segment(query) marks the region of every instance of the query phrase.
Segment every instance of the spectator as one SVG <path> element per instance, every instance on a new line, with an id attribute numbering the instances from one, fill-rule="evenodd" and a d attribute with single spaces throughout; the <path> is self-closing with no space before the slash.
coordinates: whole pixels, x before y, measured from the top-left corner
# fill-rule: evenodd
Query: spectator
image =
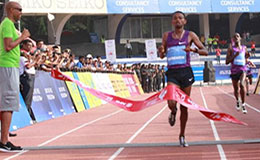
<path id="1" fill-rule="evenodd" d="M 251 38 L 250 36 L 250 32 L 246 32 L 246 41 L 249 42 Z"/>
<path id="2" fill-rule="evenodd" d="M 36 48 L 33 54 L 33 55 L 38 52 L 45 52 L 47 47 L 45 45 L 43 40 L 42 39 L 38 39 L 36 42 Z"/>
<path id="3" fill-rule="evenodd" d="M 205 36 L 202 34 L 200 38 L 200 40 L 205 47 Z"/>
<path id="4" fill-rule="evenodd" d="M 215 35 L 212 41 L 213 49 L 216 49 L 218 47 L 219 37 L 217 34 L 216 37 Z"/>
<path id="5" fill-rule="evenodd" d="M 103 34 L 100 39 L 101 44 L 102 43 L 105 43 L 105 36 Z"/>
<path id="6" fill-rule="evenodd" d="M 166 76 L 165 73 L 165 65 L 162 65 L 161 69 L 162 77 L 162 81 L 163 85 L 162 83 L 163 86 L 161 87 L 165 88 L 165 79 L 166 81 L 165 76 Z"/>
<path id="7" fill-rule="evenodd" d="M 52 68 L 52 66 L 49 66 L 51 65 L 46 62 L 47 56 L 45 55 L 40 55 L 40 58 L 39 63 L 37 63 L 39 67 L 39 69 L 44 71 L 47 72 L 51 72 Z"/>
<path id="8" fill-rule="evenodd" d="M 216 58 L 219 65 L 222 63 L 220 63 L 221 57 L 221 49 L 218 47 L 220 46 L 218 46 L 215 51 L 216 51 Z"/>
<path id="9" fill-rule="evenodd" d="M 109 61 L 105 61 L 104 68 L 104 70 L 108 71 L 110 67 L 110 62 Z"/>
<path id="10" fill-rule="evenodd" d="M 140 83 L 142 83 L 141 72 L 141 65 L 139 62 L 137 65 L 136 63 L 134 70 L 137 76 Z"/>
<path id="11" fill-rule="evenodd" d="M 127 40 L 125 45 L 126 51 L 126 56 L 127 58 L 131 58 L 132 52 L 132 46 L 129 40 Z"/>
<path id="12" fill-rule="evenodd" d="M 79 56 L 79 60 L 76 65 L 76 68 L 83 68 L 84 67 L 84 63 L 85 59 L 84 56 Z"/>
<path id="13" fill-rule="evenodd" d="M 75 54 L 70 54 L 68 62 L 66 65 L 66 68 L 70 70 L 74 69 L 75 64 L 76 66 L 75 59 Z"/>
<path id="14" fill-rule="evenodd" d="M 32 100 L 34 87 L 35 75 L 36 71 L 34 66 L 36 65 L 37 59 L 30 58 L 30 52 L 32 48 L 32 42 L 29 40 L 24 40 L 22 43 L 21 55 L 20 60 L 20 83 L 21 85 L 20 90 L 25 103 L 29 114 L 34 124 L 35 122 L 36 124 L 36 119 L 31 107 Z"/>
<path id="15" fill-rule="evenodd" d="M 251 55 L 255 57 L 255 41 L 253 39 L 251 42 Z"/>
<path id="16" fill-rule="evenodd" d="M 209 35 L 208 39 L 207 40 L 208 48 L 208 52 L 212 52 L 212 48 L 213 38 Z"/>

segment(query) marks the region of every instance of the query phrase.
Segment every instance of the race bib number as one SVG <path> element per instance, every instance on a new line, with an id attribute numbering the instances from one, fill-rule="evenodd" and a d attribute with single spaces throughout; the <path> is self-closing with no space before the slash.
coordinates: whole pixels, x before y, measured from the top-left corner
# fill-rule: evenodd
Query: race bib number
<path id="1" fill-rule="evenodd" d="M 186 56 L 187 53 L 183 50 L 185 49 L 185 45 L 180 45 L 182 46 L 175 46 L 168 48 L 167 53 L 167 61 L 168 65 L 175 65 L 182 64 L 186 64 L 186 60 L 187 62 L 186 58 L 187 54 Z"/>
<path id="2" fill-rule="evenodd" d="M 243 53 L 239 53 L 239 54 L 234 60 L 234 64 L 237 65 L 244 66 L 245 64 L 245 55 Z"/>

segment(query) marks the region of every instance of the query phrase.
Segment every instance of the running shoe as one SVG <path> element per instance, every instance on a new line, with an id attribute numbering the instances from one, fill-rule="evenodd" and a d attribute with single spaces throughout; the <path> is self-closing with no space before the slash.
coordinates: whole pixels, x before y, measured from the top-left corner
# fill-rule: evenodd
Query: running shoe
<path id="1" fill-rule="evenodd" d="M 189 146 L 187 142 L 185 140 L 185 136 L 180 136 L 179 138 L 180 146 L 183 147 L 188 147 Z"/>
<path id="2" fill-rule="evenodd" d="M 18 136 L 16 135 L 18 134 L 14 133 L 9 132 L 9 137 L 13 137 Z"/>
<path id="3" fill-rule="evenodd" d="M 21 146 L 16 146 L 11 143 L 12 142 L 6 142 L 8 143 L 4 144 L 0 142 L 0 151 L 5 152 L 19 152 L 23 151 L 23 148 L 19 147 Z"/>
<path id="4" fill-rule="evenodd" d="M 247 111 L 245 107 L 245 104 L 243 104 L 242 107 L 242 111 L 245 115 L 247 112 Z"/>
<path id="5" fill-rule="evenodd" d="M 237 103 L 236 108 L 238 112 L 241 108 L 240 106 L 240 102 L 238 100 Z"/>
<path id="6" fill-rule="evenodd" d="M 177 109 L 176 107 L 175 111 L 172 111 L 169 116 L 168 119 L 168 123 L 169 121 L 170 126 L 174 126 L 175 125 L 176 117 Z"/>

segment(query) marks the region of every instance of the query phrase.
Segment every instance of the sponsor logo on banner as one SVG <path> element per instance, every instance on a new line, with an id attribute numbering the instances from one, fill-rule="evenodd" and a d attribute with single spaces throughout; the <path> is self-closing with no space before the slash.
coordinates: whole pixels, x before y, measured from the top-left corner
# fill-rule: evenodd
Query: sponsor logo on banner
<path id="1" fill-rule="evenodd" d="M 70 14 L 75 13 L 107 13 L 107 7 L 106 0 L 33 0 L 35 1 L 29 0 L 12 0 L 21 4 L 23 8 L 23 13 L 66 13 Z"/>
<path id="2" fill-rule="evenodd" d="M 20 101 L 19 107 L 20 106 L 19 112 L 13 112 L 13 114 L 10 126 L 10 131 L 16 130 L 20 128 L 22 128 L 26 126 L 28 126 L 32 124 L 32 121 L 27 109 L 26 105 L 25 104 L 21 94 L 19 95 Z"/>
<path id="3" fill-rule="evenodd" d="M 181 11 L 185 13 L 210 13 L 211 11 L 211 1 L 207 0 L 160 0 L 159 3 L 160 9 L 160 13 L 172 13 L 176 11 Z"/>
<path id="4" fill-rule="evenodd" d="M 157 60 L 157 50 L 156 43 L 155 39 L 151 39 L 149 40 L 145 40 L 145 44 L 147 59 L 149 61 Z"/>
<path id="5" fill-rule="evenodd" d="M 133 79 L 133 76 L 130 74 L 123 74 L 122 76 L 125 84 L 127 87 L 130 94 L 130 95 L 134 96 L 132 95 L 137 95 L 139 94 L 138 91 L 137 87 Z"/>
<path id="6" fill-rule="evenodd" d="M 115 44 L 115 40 L 106 40 L 105 43 L 106 59 L 107 60 L 113 63 L 116 62 L 116 53 Z"/>
<path id="7" fill-rule="evenodd" d="M 159 13 L 159 9 L 158 0 L 107 0 L 107 7 L 108 13 Z"/>
<path id="8" fill-rule="evenodd" d="M 75 105 L 75 107 L 78 113 L 79 112 L 85 110 L 85 107 L 80 95 L 77 85 L 71 82 L 67 81 L 66 80 L 66 84 L 68 88 L 68 90 Z M 72 72 L 65 72 L 64 74 L 68 75 L 66 76 L 71 76 L 71 77 L 73 76 Z M 62 77 L 58 77 L 61 78 L 62 80 Z"/>
<path id="9" fill-rule="evenodd" d="M 213 0 L 211 1 L 212 5 L 212 12 L 240 12 L 238 13 L 245 12 L 252 12 L 259 11 L 259 9 L 260 1 L 258 0 Z"/>

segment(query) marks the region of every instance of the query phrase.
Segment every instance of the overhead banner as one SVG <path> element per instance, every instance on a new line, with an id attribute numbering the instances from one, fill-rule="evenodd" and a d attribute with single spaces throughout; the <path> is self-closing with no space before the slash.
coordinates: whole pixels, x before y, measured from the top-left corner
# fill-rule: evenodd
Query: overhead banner
<path id="1" fill-rule="evenodd" d="M 158 0 L 107 0 L 107 7 L 108 13 L 119 13 L 117 14 L 126 13 L 159 13 L 159 9 Z"/>
<path id="2" fill-rule="evenodd" d="M 146 13 L 172 13 L 176 11 L 181 11 L 185 13 L 231 13 L 256 12 L 260 12 L 260 7 L 259 9 L 260 1 L 258 0 L 11 0 L 20 3 L 23 9 L 23 14 L 28 15 L 35 14 L 42 14 L 47 15 L 48 13 L 57 14 L 118 14 L 135 13 L 139 14 Z"/>
<path id="3" fill-rule="evenodd" d="M 151 39 L 149 40 L 145 40 L 145 44 L 147 59 L 148 61 L 152 61 L 157 60 L 157 56 L 158 58 L 157 53 L 156 41 L 155 39 Z"/>
<path id="4" fill-rule="evenodd" d="M 212 12 L 225 13 L 233 13 L 238 12 L 236 13 L 249 12 L 259 12 L 260 1 L 258 0 L 212 0 L 211 2 L 212 8 Z"/>
<path id="5" fill-rule="evenodd" d="M 112 40 L 106 40 L 105 43 L 106 60 L 112 62 L 112 63 L 116 62 L 116 52 L 115 45 L 115 41 L 114 39 Z"/>
<path id="6" fill-rule="evenodd" d="M 185 13 L 210 13 L 211 11 L 211 1 L 209 0 L 159 0 L 160 12 L 161 13 L 172 13 L 176 11 L 181 11 Z"/>
<path id="7" fill-rule="evenodd" d="M 23 13 L 46 13 L 44 14 L 51 13 L 65 13 L 69 14 L 78 13 L 107 13 L 107 7 L 106 0 L 32 0 L 11 0 L 20 3 L 23 9 Z"/>

